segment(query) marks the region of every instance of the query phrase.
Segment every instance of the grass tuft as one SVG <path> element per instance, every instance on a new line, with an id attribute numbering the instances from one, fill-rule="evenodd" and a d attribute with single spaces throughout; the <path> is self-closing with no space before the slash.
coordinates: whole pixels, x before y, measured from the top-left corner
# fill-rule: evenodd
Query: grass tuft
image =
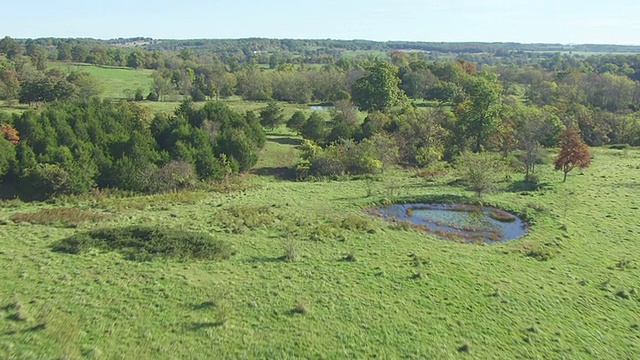
<path id="1" fill-rule="evenodd" d="M 187 259 L 227 259 L 235 253 L 227 242 L 215 238 L 208 234 L 199 232 L 191 232 L 172 228 L 144 226 L 130 226 L 121 228 L 107 228 L 94 230 L 83 233 L 79 233 L 56 242 L 52 246 L 52 251 L 73 254 L 81 254 L 93 249 L 99 249 L 109 251 L 118 251 L 124 254 L 129 260 L 151 260 L 157 257 Z"/>
<path id="2" fill-rule="evenodd" d="M 273 224 L 281 219 L 276 213 L 273 206 L 253 206 L 246 205 L 242 206 L 234 206 L 227 208 L 222 212 L 218 214 L 217 221 L 220 221 L 227 230 L 232 233 L 239 234 L 244 232 L 247 230 L 253 230 Z"/>
<path id="3" fill-rule="evenodd" d="M 290 262 L 294 262 L 298 259 L 297 244 L 295 240 L 291 239 L 287 239 L 285 243 L 285 253 L 282 257 L 282 260 Z"/>
<path id="4" fill-rule="evenodd" d="M 356 252 L 352 249 L 343 257 L 343 261 L 350 262 L 356 262 L 357 260 L 355 253 Z"/>
<path id="5" fill-rule="evenodd" d="M 499 210 L 494 210 L 490 212 L 489 216 L 493 219 L 500 222 L 510 223 L 516 221 L 516 217 L 513 215 L 505 211 Z"/>
<path id="6" fill-rule="evenodd" d="M 298 302 L 294 308 L 291 311 L 292 314 L 299 314 L 304 315 L 308 314 L 309 310 L 309 309 L 306 303 L 302 301 L 298 301 Z"/>

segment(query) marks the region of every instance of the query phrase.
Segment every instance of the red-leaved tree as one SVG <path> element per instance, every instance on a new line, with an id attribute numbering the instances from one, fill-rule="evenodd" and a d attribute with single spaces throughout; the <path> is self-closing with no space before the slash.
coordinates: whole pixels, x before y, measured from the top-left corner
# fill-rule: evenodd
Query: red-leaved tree
<path id="1" fill-rule="evenodd" d="M 2 124 L 4 125 L 0 125 L 0 136 L 2 136 L 7 140 L 13 144 L 15 145 L 18 144 L 19 140 L 20 140 L 18 131 L 10 125 L 6 124 Z"/>
<path id="2" fill-rule="evenodd" d="M 555 170 L 562 170 L 564 174 L 563 182 L 565 182 L 567 177 L 568 172 L 574 169 L 576 166 L 581 169 L 588 167 L 591 163 L 589 150 L 587 145 L 582 139 L 579 133 L 574 128 L 568 128 L 560 134 L 560 142 L 561 150 L 554 163 L 555 167 Z"/>

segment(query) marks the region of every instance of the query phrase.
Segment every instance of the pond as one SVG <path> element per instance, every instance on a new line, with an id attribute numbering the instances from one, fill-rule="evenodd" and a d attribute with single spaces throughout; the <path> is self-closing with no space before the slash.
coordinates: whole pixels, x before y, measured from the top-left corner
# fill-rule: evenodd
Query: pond
<path id="1" fill-rule="evenodd" d="M 409 224 L 413 227 L 424 230 L 444 238 L 471 243 L 492 243 L 516 239 L 526 234 L 528 227 L 524 221 L 516 216 L 500 209 L 470 205 L 426 204 L 415 204 L 396 204 L 368 209 L 369 213 L 389 221 L 400 223 Z"/>
<path id="2" fill-rule="evenodd" d="M 334 108 L 333 106 L 317 105 L 311 105 L 310 108 L 311 110 L 316 111 L 324 111 L 333 110 Z"/>

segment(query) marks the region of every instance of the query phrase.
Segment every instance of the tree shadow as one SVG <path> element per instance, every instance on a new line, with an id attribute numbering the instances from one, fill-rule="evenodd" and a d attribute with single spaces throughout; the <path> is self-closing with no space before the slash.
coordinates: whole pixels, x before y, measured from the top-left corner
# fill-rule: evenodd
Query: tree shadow
<path id="1" fill-rule="evenodd" d="M 223 322 L 219 321 L 215 321 L 217 322 L 196 322 L 189 324 L 188 328 L 192 331 L 198 331 L 204 329 L 219 327 L 223 325 Z"/>
<path id="2" fill-rule="evenodd" d="M 276 137 L 271 137 L 267 138 L 267 141 L 274 142 L 283 145 L 287 145 L 298 146 L 302 144 L 302 139 L 285 136 L 278 136 Z"/>
<path id="3" fill-rule="evenodd" d="M 193 310 L 201 310 L 210 308 L 215 307 L 217 306 L 216 302 L 212 301 L 204 301 L 206 302 L 199 303 L 195 303 L 190 305 L 190 308 Z"/>
<path id="4" fill-rule="evenodd" d="M 365 194 L 361 196 L 342 197 L 331 199 L 334 201 L 353 201 L 371 197 L 374 195 L 369 195 Z"/>
<path id="5" fill-rule="evenodd" d="M 640 188 L 640 182 L 632 182 L 628 183 L 623 183 L 618 186 L 634 189 L 637 188 Z"/>
<path id="6" fill-rule="evenodd" d="M 463 195 L 445 194 L 433 194 L 435 195 L 413 196 L 407 196 L 397 197 L 395 203 L 423 203 L 446 204 L 470 204 L 477 203 L 477 198 Z"/>
<path id="7" fill-rule="evenodd" d="M 260 256 L 254 256 L 247 260 L 248 263 L 273 263 L 282 262 L 286 261 L 285 256 L 276 257 Z"/>
<path id="8" fill-rule="evenodd" d="M 514 181 L 504 189 L 508 192 L 530 192 L 547 189 L 551 188 L 551 184 L 547 182 L 538 183 L 536 184 L 522 180 Z"/>
<path id="9" fill-rule="evenodd" d="M 283 180 L 296 180 L 296 174 L 294 169 L 287 167 L 262 167 L 255 169 L 251 170 L 252 174 L 263 176 L 272 176 L 278 179 Z"/>
<path id="10" fill-rule="evenodd" d="M 5 331 L 2 335 L 7 336 L 11 336 L 17 334 L 21 333 L 19 334 L 32 333 L 42 331 L 46 329 L 46 324 L 44 323 L 40 323 L 38 324 L 21 330 L 13 329 Z"/>
<path id="11" fill-rule="evenodd" d="M 19 198 L 19 193 L 16 185 L 12 183 L 8 182 L 1 182 L 0 185 L 0 200 L 9 200 Z"/>

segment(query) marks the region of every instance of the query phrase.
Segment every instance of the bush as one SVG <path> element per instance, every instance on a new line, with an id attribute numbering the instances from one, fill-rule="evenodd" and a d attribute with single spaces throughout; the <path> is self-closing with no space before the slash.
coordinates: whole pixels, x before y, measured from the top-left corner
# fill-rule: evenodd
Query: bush
<path id="1" fill-rule="evenodd" d="M 202 102 L 206 101 L 206 95 L 199 89 L 197 89 L 193 91 L 191 95 L 193 101 L 196 102 Z"/>
<path id="2" fill-rule="evenodd" d="M 471 190 L 475 192 L 478 197 L 481 197 L 483 193 L 490 192 L 498 189 L 500 180 L 504 179 L 506 167 L 502 159 L 497 154 L 485 153 L 477 153 L 465 152 L 460 155 L 455 163 L 458 171 Z"/>
<path id="3" fill-rule="evenodd" d="M 300 133 L 302 129 L 306 123 L 307 119 L 302 111 L 296 111 L 287 122 L 286 125 L 288 128 L 298 133 Z"/>
<path id="4" fill-rule="evenodd" d="M 67 171 L 57 164 L 39 164 L 28 172 L 26 185 L 31 189 L 29 197 L 42 198 L 46 198 L 69 193 L 69 188 L 70 176 Z"/>
<path id="5" fill-rule="evenodd" d="M 227 242 L 217 239 L 206 233 L 187 231 L 157 226 L 130 226 L 121 228 L 107 228 L 94 230 L 83 233 L 79 233 L 56 242 L 52 246 L 52 251 L 73 254 L 84 253 L 92 249 L 99 249 L 107 251 L 118 251 L 124 254 L 129 260 L 148 260 L 158 257 L 163 258 L 196 259 L 210 260 L 215 259 L 227 259 L 235 253 Z"/>
<path id="6" fill-rule="evenodd" d="M 191 189 L 195 187 L 197 183 L 197 175 L 194 167 L 191 163 L 184 161 L 172 161 L 157 169 L 153 175 L 149 183 L 148 192 L 156 193 L 159 192 L 176 191 L 186 189 Z"/>
<path id="7" fill-rule="evenodd" d="M 354 175 L 378 173 L 382 167 L 382 162 L 376 158 L 376 152 L 371 143 L 368 142 L 356 143 L 351 140 L 342 140 L 333 144 L 324 149 L 314 146 L 305 144 L 302 149 L 303 153 L 303 159 L 310 162 L 309 171 L 312 175 L 321 176 L 338 176 L 346 174 Z"/>
<path id="8" fill-rule="evenodd" d="M 147 98 L 145 98 L 149 101 L 153 101 L 155 102 L 159 101 L 159 95 L 155 92 L 151 91 L 147 96 Z"/>
<path id="9" fill-rule="evenodd" d="M 142 90 L 136 90 L 134 97 L 134 100 L 137 101 L 142 101 L 144 100 L 144 96 L 142 92 Z"/>

